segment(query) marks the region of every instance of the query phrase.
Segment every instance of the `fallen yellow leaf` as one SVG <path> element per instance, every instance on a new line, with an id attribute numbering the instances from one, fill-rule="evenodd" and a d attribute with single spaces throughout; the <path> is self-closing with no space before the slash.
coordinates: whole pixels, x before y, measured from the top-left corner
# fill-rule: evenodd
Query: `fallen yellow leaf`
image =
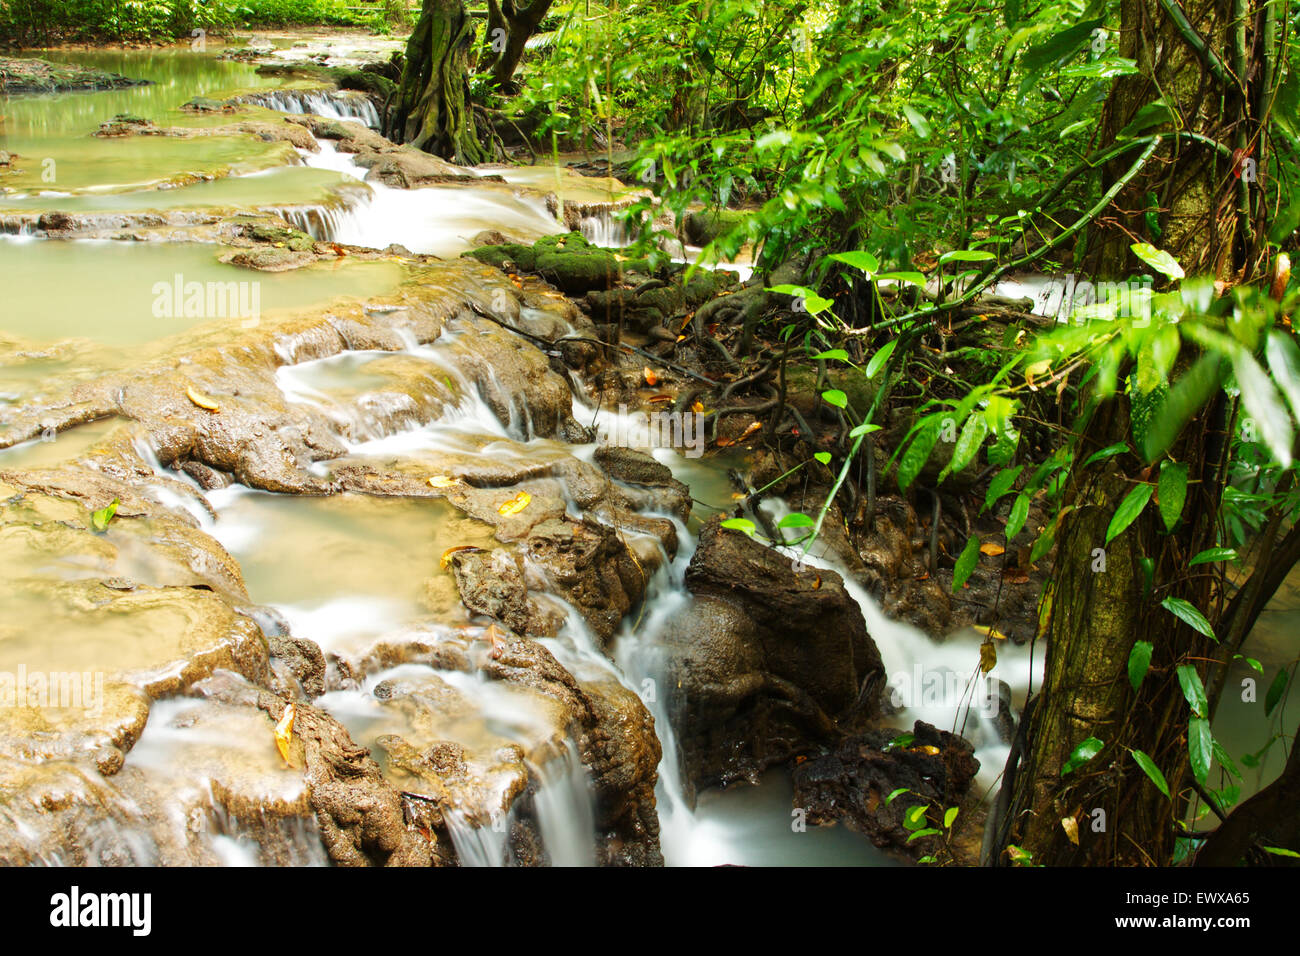
<path id="1" fill-rule="evenodd" d="M 450 565 L 455 554 L 464 551 L 481 551 L 482 549 L 476 546 L 468 545 L 449 547 L 442 555 L 440 561 L 440 569 L 446 571 Z"/>
<path id="2" fill-rule="evenodd" d="M 531 504 L 531 495 L 525 491 L 521 491 L 513 498 L 502 504 L 498 509 L 498 513 L 504 516 L 512 516 L 521 512 Z"/>
<path id="3" fill-rule="evenodd" d="M 645 367 L 643 370 L 643 374 L 646 385 L 654 387 L 658 383 L 659 379 L 658 375 L 649 367 Z"/>
<path id="4" fill-rule="evenodd" d="M 989 556 L 995 556 L 1002 555 L 1005 549 L 1000 545 L 994 542 L 987 542 L 980 545 L 979 549 L 980 553 Z"/>
<path id="5" fill-rule="evenodd" d="M 980 645 L 980 670 L 986 674 L 996 666 L 997 660 L 997 655 L 996 646 L 991 639 L 987 639 Z"/>
<path id="6" fill-rule="evenodd" d="M 973 629 L 989 638 L 1000 640 L 1006 640 L 1008 636 L 992 627 L 980 625 L 972 625 Z"/>
<path id="7" fill-rule="evenodd" d="M 437 475 L 428 479 L 429 483 L 432 487 L 441 489 L 453 487 L 460 484 L 460 479 L 444 475 Z"/>
<path id="8" fill-rule="evenodd" d="M 186 389 L 186 394 L 189 400 L 195 405 L 206 410 L 215 412 L 219 410 L 219 405 L 215 400 L 205 395 L 192 386 Z"/>
<path id="9" fill-rule="evenodd" d="M 1062 827 L 1071 843 L 1078 847 L 1079 843 L 1079 837 L 1078 824 L 1075 817 L 1063 817 L 1060 821 Z"/>
<path id="10" fill-rule="evenodd" d="M 289 703 L 275 729 L 275 740 L 278 751 L 287 764 L 289 762 L 289 749 L 292 738 L 295 715 L 295 709 L 293 704 Z"/>

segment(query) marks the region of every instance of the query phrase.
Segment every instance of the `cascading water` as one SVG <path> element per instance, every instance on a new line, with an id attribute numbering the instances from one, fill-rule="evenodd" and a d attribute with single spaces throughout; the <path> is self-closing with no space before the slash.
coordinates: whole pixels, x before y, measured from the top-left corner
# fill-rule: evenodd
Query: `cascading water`
<path id="1" fill-rule="evenodd" d="M 350 91 L 272 90 L 240 97 L 237 101 L 296 115 L 311 114 L 334 119 L 357 120 L 374 129 L 379 129 L 381 122 L 378 111 L 371 100 L 363 93 Z"/>

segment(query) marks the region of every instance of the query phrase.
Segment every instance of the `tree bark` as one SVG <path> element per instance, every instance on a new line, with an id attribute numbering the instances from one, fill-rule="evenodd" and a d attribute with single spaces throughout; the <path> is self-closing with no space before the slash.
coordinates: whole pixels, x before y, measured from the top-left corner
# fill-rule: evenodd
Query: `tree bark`
<path id="1" fill-rule="evenodd" d="M 449 160 L 467 165 L 474 165 L 491 159 L 475 118 L 468 88 L 468 61 L 474 30 L 462 0 L 424 0 L 420 17 L 408 42 L 404 67 L 395 105 L 387 124 L 386 133 L 389 137 Z"/>
<path id="2" fill-rule="evenodd" d="M 550 10 L 553 0 L 533 0 L 521 9 L 511 0 L 488 0 L 488 28 L 484 40 L 486 54 L 480 59 L 479 72 L 490 75 L 494 87 L 505 93 L 516 92 L 513 76 L 524 54 L 527 42 L 535 32 Z"/>
<path id="3" fill-rule="evenodd" d="M 1288 760 L 1280 777 L 1237 807 L 1206 841 L 1197 854 L 1195 865 L 1199 867 L 1226 867 L 1247 863 L 1297 866 L 1300 860 L 1269 854 L 1261 849 L 1265 846 L 1300 852 L 1300 761 L 1300 746 L 1293 746 Z"/>
<path id="4" fill-rule="evenodd" d="M 1221 394 L 1186 425 L 1168 455 L 1189 467 L 1188 495 L 1181 524 L 1169 535 L 1152 507 L 1107 546 L 1104 534 L 1115 510 L 1137 481 L 1153 482 L 1156 474 L 1129 455 L 1114 456 L 1072 476 L 1061 518 L 1052 582 L 1044 595 L 1038 638 L 1047 644 L 1044 683 L 1029 721 L 1024 755 L 990 857 L 1015 843 L 1045 865 L 1166 865 L 1172 859 L 1178 822 L 1187 808 L 1189 708 L 1176 677 L 1177 665 L 1193 665 L 1205 685 L 1210 666 L 1225 666 L 1225 651 L 1159 606 L 1165 597 L 1183 597 L 1214 620 L 1212 576 L 1184 574 L 1189 558 L 1215 542 L 1227 414 Z M 1234 0 L 1210 0 L 1182 25 L 1173 16 L 1184 9 L 1174 0 L 1122 0 L 1121 54 L 1136 61 L 1140 73 L 1117 79 L 1103 113 L 1103 142 L 1114 142 L 1140 109 L 1162 95 L 1201 142 L 1170 133 L 1156 158 L 1120 193 L 1106 222 L 1093 226 L 1085 269 L 1100 277 L 1115 278 L 1136 271 L 1129 245 L 1144 240 L 1175 254 L 1188 274 L 1245 279 L 1258 264 L 1252 202 L 1216 143 L 1254 141 L 1258 158 L 1266 142 L 1259 121 L 1251 116 L 1243 37 L 1230 25 L 1245 22 Z M 1116 395 L 1099 407 L 1084 429 L 1079 456 L 1130 438 L 1129 398 Z M 1127 676 L 1128 657 L 1137 639 L 1153 644 L 1150 668 L 1136 693 Z M 1093 759 L 1063 777 L 1062 768 L 1075 747 L 1091 736 L 1105 745 Z M 1163 773 L 1171 796 L 1166 798 L 1132 757 L 1137 750 L 1148 756 Z M 1154 560 L 1154 592 L 1147 594 L 1139 559 Z M 1103 172 L 1110 183 L 1126 170 L 1132 158 L 1122 157 Z M 1145 213 L 1152 192 L 1161 211 L 1154 232 Z M 1259 16 L 1261 4 L 1235 0 L 1249 18 Z M 1097 549 L 1104 549 L 1106 571 L 1094 571 Z M 1077 846 L 1062 821 L 1077 821 Z M 1216 51 L 1233 50 L 1231 72 Z"/>

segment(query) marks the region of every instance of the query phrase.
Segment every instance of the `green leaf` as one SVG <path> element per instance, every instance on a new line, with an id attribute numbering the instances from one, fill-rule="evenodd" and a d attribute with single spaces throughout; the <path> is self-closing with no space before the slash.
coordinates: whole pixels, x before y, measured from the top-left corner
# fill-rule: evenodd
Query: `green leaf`
<path id="1" fill-rule="evenodd" d="M 1150 244 L 1139 242 L 1131 245 L 1132 252 L 1153 268 L 1171 279 L 1178 280 L 1185 277 L 1185 272 L 1174 257 L 1168 253 L 1158 249 Z"/>
<path id="2" fill-rule="evenodd" d="M 872 355 L 866 366 L 864 373 L 868 380 L 874 379 L 876 375 L 886 364 L 893 352 L 897 344 L 898 339 L 892 339 Z"/>
<path id="3" fill-rule="evenodd" d="M 926 818 L 926 814 L 929 808 L 929 804 L 917 804 L 907 809 L 904 814 L 904 818 L 903 822 L 906 829 L 913 831 L 919 829 L 924 825 Z"/>
<path id="4" fill-rule="evenodd" d="M 1266 346 L 1266 355 L 1269 367 L 1276 381 L 1294 414 L 1300 418 L 1300 350 L 1290 333 L 1274 328 L 1269 331 Z"/>
<path id="5" fill-rule="evenodd" d="M 933 416 L 919 428 L 903 455 L 898 467 L 898 482 L 901 490 L 905 492 L 919 474 L 929 457 L 938 438 L 941 426 L 940 416 Z"/>
<path id="6" fill-rule="evenodd" d="M 1167 531 L 1171 532 L 1180 519 L 1185 504 L 1188 480 L 1188 466 L 1184 463 L 1180 464 L 1165 460 L 1161 466 L 1158 479 L 1158 499 L 1159 511 Z"/>
<path id="7" fill-rule="evenodd" d="M 813 458 L 825 466 L 829 467 L 833 456 L 828 452 L 814 452 Z"/>
<path id="8" fill-rule="evenodd" d="M 945 812 L 943 822 L 944 829 L 950 829 L 959 812 L 959 807 L 950 807 Z"/>
<path id="9" fill-rule="evenodd" d="M 777 527 L 782 529 L 788 528 L 811 527 L 815 525 L 815 521 L 807 515 L 796 512 L 787 515 L 779 521 Z"/>
<path id="10" fill-rule="evenodd" d="M 940 256 L 938 262 L 944 264 L 951 262 L 979 262 L 992 260 L 996 257 L 990 252 L 979 250 L 954 250 Z"/>
<path id="11" fill-rule="evenodd" d="M 1267 846 L 1262 846 L 1261 849 L 1265 852 L 1273 855 L 1291 858 L 1300 858 L 1300 853 L 1286 848 Z"/>
<path id="12" fill-rule="evenodd" d="M 1071 773 L 1079 767 L 1091 761 L 1104 747 L 1104 742 L 1095 737 L 1090 736 L 1077 745 L 1066 760 L 1061 771 L 1062 778 Z"/>
<path id="13" fill-rule="evenodd" d="M 910 843 L 914 840 L 923 837 L 939 834 L 941 831 L 934 828 L 922 828 L 911 833 L 906 842 Z"/>
<path id="14" fill-rule="evenodd" d="M 1002 497 L 1009 492 L 1023 469 L 1023 465 L 1001 470 L 990 482 L 989 487 L 981 513 L 991 508 Z"/>
<path id="15" fill-rule="evenodd" d="M 923 287 L 927 284 L 927 280 L 924 274 L 914 271 L 893 271 L 889 272 L 876 274 L 875 278 L 878 282 L 888 280 L 896 282 L 905 283 Z"/>
<path id="16" fill-rule="evenodd" d="M 932 131 L 930 125 L 923 115 L 910 105 L 904 104 L 902 108 L 905 117 L 916 133 L 921 139 L 928 139 Z"/>
<path id="17" fill-rule="evenodd" d="M 1116 537 L 1125 530 L 1136 520 L 1151 498 L 1154 490 L 1153 486 L 1146 484 L 1139 484 L 1128 493 L 1117 509 L 1108 526 L 1104 542 L 1107 546 Z"/>
<path id="18" fill-rule="evenodd" d="M 1216 637 L 1210 624 L 1203 614 L 1189 602 L 1181 598 L 1169 597 L 1162 601 L 1161 606 L 1199 632 L 1217 641 Z"/>
<path id="19" fill-rule="evenodd" d="M 1166 779 L 1161 771 L 1146 753 L 1140 750 L 1132 750 L 1132 757 L 1165 797 L 1170 798 L 1170 793 Z"/>
<path id="20" fill-rule="evenodd" d="M 1130 682 L 1135 692 L 1139 690 L 1142 682 L 1148 670 L 1153 651 L 1153 643 L 1145 641 L 1137 641 L 1130 652 L 1127 669 Z"/>
<path id="21" fill-rule="evenodd" d="M 1170 447 L 1188 421 L 1221 386 L 1220 357 L 1215 354 L 1203 354 L 1177 381 L 1168 392 L 1156 413 L 1149 422 L 1140 447 L 1146 461 L 1153 462 Z"/>
<path id="22" fill-rule="evenodd" d="M 851 359 L 848 353 L 842 349 L 831 349 L 812 356 L 813 360 L 836 360 L 848 363 L 851 363 Z"/>
<path id="23" fill-rule="evenodd" d="M 1241 391 L 1241 400 L 1247 411 L 1258 427 L 1260 436 L 1269 449 L 1284 468 L 1290 467 L 1293 432 L 1290 418 L 1271 380 L 1248 351 L 1243 347 L 1237 347 L 1232 354 L 1233 372 Z"/>
<path id="24" fill-rule="evenodd" d="M 1208 706 L 1207 696 L 1200 677 L 1193 665 L 1179 665 L 1176 670 L 1179 683 L 1182 689 L 1183 694 L 1195 716 L 1202 717 L 1207 716 Z"/>
<path id="25" fill-rule="evenodd" d="M 1289 681 L 1289 675 L 1285 669 L 1280 669 L 1271 683 L 1265 699 L 1265 717 L 1269 716 L 1281 701 Z"/>
<path id="26" fill-rule="evenodd" d="M 1031 565 L 1036 562 L 1046 555 L 1051 549 L 1054 543 L 1055 533 L 1055 524 L 1049 524 L 1042 532 L 1035 541 L 1031 549 L 1030 558 Z"/>
<path id="27" fill-rule="evenodd" d="M 1193 567 L 1201 564 L 1224 561 L 1233 561 L 1237 559 L 1238 555 L 1234 548 L 1215 547 L 1201 551 L 1190 560 L 1188 566 Z"/>
<path id="28" fill-rule="evenodd" d="M 882 426 L 876 424 L 864 422 L 852 429 L 849 433 L 848 438 L 854 439 L 881 430 Z"/>
<path id="29" fill-rule="evenodd" d="M 105 532 L 113 519 L 118 509 L 120 503 L 118 498 L 114 498 L 108 505 L 91 513 L 91 524 L 94 531 L 101 533 Z"/>
<path id="30" fill-rule="evenodd" d="M 1104 19 L 1089 19 L 1054 34 L 1042 42 L 1034 45 L 1024 53 L 1020 60 L 1020 66 L 1026 75 L 1026 82 L 1030 82 L 1040 72 L 1078 54 L 1091 37 L 1093 31 L 1104 24 Z"/>
<path id="31" fill-rule="evenodd" d="M 984 415 L 971 415 L 966 421 L 955 445 L 952 458 L 941 476 L 941 481 L 948 473 L 961 473 L 976 456 L 989 430 Z"/>
<path id="32" fill-rule="evenodd" d="M 908 788 L 903 787 L 893 790 L 887 797 L 885 803 L 886 805 L 890 805 L 895 799 L 903 794 L 908 792 Z"/>
<path id="33" fill-rule="evenodd" d="M 1204 786 L 1211 765 L 1213 740 L 1208 719 L 1200 716 L 1190 718 L 1188 736 L 1189 758 L 1194 777 L 1198 783 Z"/>
<path id="34" fill-rule="evenodd" d="M 879 270 L 879 261 L 874 255 L 864 251 L 850 251 L 833 254 L 827 257 L 832 260 L 844 263 L 872 275 Z"/>
<path id="35" fill-rule="evenodd" d="M 953 575 L 952 588 L 953 593 L 958 592 L 967 580 L 977 564 L 979 556 L 979 540 L 977 535 L 971 535 L 955 564 Z"/>
<path id="36" fill-rule="evenodd" d="M 1238 780 L 1244 779 L 1232 758 L 1216 739 L 1212 744 L 1214 757 L 1218 760 L 1221 765 L 1230 775 Z"/>
<path id="37" fill-rule="evenodd" d="M 900 748 L 907 748 L 915 741 L 915 734 L 910 732 L 906 732 L 894 738 L 884 748 L 886 752 Z"/>
<path id="38" fill-rule="evenodd" d="M 1010 542 L 1022 529 L 1027 518 L 1030 501 L 1028 494 L 1022 492 L 1017 497 L 1011 509 L 1005 528 L 1006 541 Z"/>
<path id="39" fill-rule="evenodd" d="M 822 397 L 827 403 L 835 407 L 842 409 L 847 408 L 847 396 L 842 390 L 831 389 L 823 392 Z"/>
<path id="40" fill-rule="evenodd" d="M 756 527 L 754 523 L 746 519 L 734 518 L 724 520 L 719 524 L 723 528 L 740 531 L 751 536 L 755 533 Z"/>
<path id="41" fill-rule="evenodd" d="M 1085 468 L 1095 462 L 1129 450 L 1127 444 L 1120 442 L 1106 447 L 1090 455 L 1083 463 L 1081 468 Z"/>

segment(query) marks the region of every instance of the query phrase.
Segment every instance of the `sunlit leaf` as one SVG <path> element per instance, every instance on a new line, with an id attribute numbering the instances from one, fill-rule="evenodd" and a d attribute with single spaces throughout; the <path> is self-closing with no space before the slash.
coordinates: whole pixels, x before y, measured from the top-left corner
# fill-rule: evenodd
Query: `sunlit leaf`
<path id="1" fill-rule="evenodd" d="M 1190 603 L 1184 599 L 1175 597 L 1168 597 L 1162 601 L 1161 606 L 1199 632 L 1213 639 L 1217 640 L 1210 624 L 1203 614 Z"/>
<path id="2" fill-rule="evenodd" d="M 512 516 L 518 514 L 527 508 L 532 501 L 532 497 L 527 491 L 520 491 L 517 495 L 508 500 L 498 507 L 498 513 L 504 516 Z"/>
<path id="3" fill-rule="evenodd" d="M 1108 526 L 1104 544 L 1109 545 L 1112 540 L 1125 530 L 1136 520 L 1151 498 L 1154 491 L 1153 485 L 1145 484 L 1139 484 L 1131 490 L 1121 502 Z"/>
<path id="4" fill-rule="evenodd" d="M 1100 753 L 1105 745 L 1100 739 L 1090 736 L 1081 742 L 1073 749 L 1063 765 L 1061 771 L 1061 776 L 1066 776 L 1090 761 Z"/>

